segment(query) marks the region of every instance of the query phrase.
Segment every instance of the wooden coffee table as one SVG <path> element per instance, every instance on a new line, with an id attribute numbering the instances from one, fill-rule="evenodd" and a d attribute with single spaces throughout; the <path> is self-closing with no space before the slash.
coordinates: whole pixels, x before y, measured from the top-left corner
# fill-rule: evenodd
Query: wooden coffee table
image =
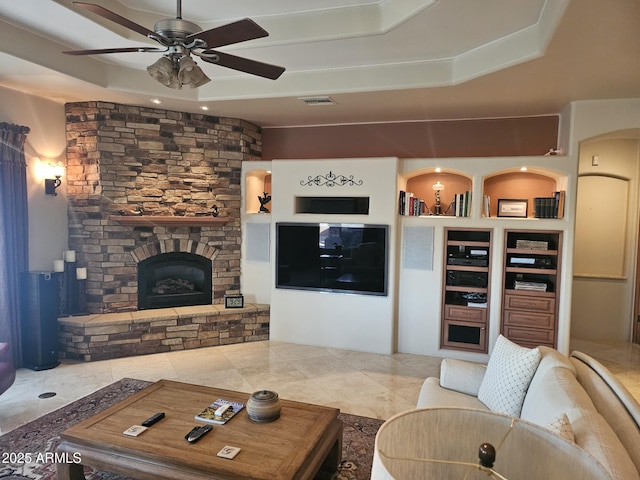
<path id="1" fill-rule="evenodd" d="M 188 443 L 184 437 L 195 425 L 206 425 L 193 418 L 218 397 L 247 404 L 249 394 L 165 380 L 161 380 L 143 390 L 63 432 L 57 452 L 58 480 L 84 479 L 83 464 L 143 480 L 168 479 L 237 479 L 241 478 L 262 479 L 312 479 L 321 468 L 334 471 L 341 459 L 342 445 L 342 422 L 338 419 L 339 409 L 283 400 L 280 418 L 272 422 L 258 423 L 249 419 L 245 408 L 224 425 L 214 425 L 214 429 L 194 444 Z M 123 432 L 132 425 L 138 425 L 156 412 L 165 412 L 166 417 L 137 437 L 124 436 Z M 217 457 L 217 453 L 225 446 L 241 447 L 240 453 L 232 460 Z"/>

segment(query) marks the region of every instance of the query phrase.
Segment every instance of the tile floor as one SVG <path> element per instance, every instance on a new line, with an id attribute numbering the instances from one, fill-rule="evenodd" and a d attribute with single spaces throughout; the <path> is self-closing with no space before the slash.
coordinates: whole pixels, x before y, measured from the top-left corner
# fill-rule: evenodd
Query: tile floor
<path id="1" fill-rule="evenodd" d="M 19 368 L 15 384 L 0 397 L 0 433 L 4 433 L 124 377 L 155 381 L 162 378 L 213 386 L 251 393 L 260 389 L 274 390 L 283 398 L 338 407 L 342 412 L 384 419 L 414 406 L 422 383 L 427 376 L 438 376 L 441 358 L 408 354 L 383 355 L 268 341 L 264 341 L 86 363 L 67 360 L 54 369 L 38 372 Z M 571 348 L 591 354 L 607 366 L 640 401 L 640 346 L 623 343 L 597 343 L 575 340 Z M 53 398 L 41 399 L 37 396 L 46 392 L 57 392 Z"/>

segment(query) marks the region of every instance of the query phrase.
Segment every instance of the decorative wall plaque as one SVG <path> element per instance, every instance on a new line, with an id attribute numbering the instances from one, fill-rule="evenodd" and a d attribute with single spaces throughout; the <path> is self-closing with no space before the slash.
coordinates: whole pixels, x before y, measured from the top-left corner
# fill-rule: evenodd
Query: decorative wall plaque
<path id="1" fill-rule="evenodd" d="M 308 176 L 307 180 L 301 180 L 300 184 L 304 186 L 325 186 L 329 187 L 340 186 L 359 186 L 363 184 L 363 180 L 355 180 L 353 175 L 348 176 L 335 174 L 330 171 L 325 175 Z"/>

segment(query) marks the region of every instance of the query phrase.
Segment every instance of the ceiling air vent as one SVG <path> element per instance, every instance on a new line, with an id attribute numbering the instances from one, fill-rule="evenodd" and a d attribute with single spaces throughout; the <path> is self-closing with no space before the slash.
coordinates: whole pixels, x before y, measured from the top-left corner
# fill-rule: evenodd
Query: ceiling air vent
<path id="1" fill-rule="evenodd" d="M 320 96 L 318 97 L 304 97 L 300 98 L 301 101 L 310 106 L 319 106 L 332 105 L 336 105 L 336 103 L 331 97 L 327 96 Z"/>

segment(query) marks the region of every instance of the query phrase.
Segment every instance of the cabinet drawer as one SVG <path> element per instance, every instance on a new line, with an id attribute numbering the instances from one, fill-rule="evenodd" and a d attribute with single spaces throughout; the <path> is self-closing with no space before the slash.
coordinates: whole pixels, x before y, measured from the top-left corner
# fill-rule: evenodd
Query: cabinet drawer
<path id="1" fill-rule="evenodd" d="M 504 317 L 503 321 L 505 325 L 519 326 L 539 328 L 548 328 L 553 329 L 555 325 L 555 315 L 521 311 L 517 311 L 504 310 Z"/>
<path id="2" fill-rule="evenodd" d="M 515 309 L 531 311 L 547 312 L 551 313 L 555 312 L 555 298 L 551 297 L 539 297 L 519 295 L 510 295 L 508 293 L 505 297 L 505 309 Z"/>
<path id="3" fill-rule="evenodd" d="M 519 345 L 523 347 L 530 348 L 532 349 L 541 346 L 546 346 L 550 348 L 556 348 L 556 345 L 553 343 L 541 343 L 529 342 L 520 340 L 516 341 L 512 340 L 513 341 Z"/>
<path id="4" fill-rule="evenodd" d="M 518 343 L 523 342 L 523 343 L 539 345 L 542 344 L 555 344 L 555 335 L 553 330 L 533 329 L 529 329 L 521 327 L 516 327 L 508 325 L 504 325 L 503 329 L 504 329 L 503 335 L 514 342 Z"/>
<path id="5" fill-rule="evenodd" d="M 486 322 L 487 312 L 486 308 L 469 307 L 457 305 L 445 305 L 445 319 L 461 320 L 475 322 Z"/>

